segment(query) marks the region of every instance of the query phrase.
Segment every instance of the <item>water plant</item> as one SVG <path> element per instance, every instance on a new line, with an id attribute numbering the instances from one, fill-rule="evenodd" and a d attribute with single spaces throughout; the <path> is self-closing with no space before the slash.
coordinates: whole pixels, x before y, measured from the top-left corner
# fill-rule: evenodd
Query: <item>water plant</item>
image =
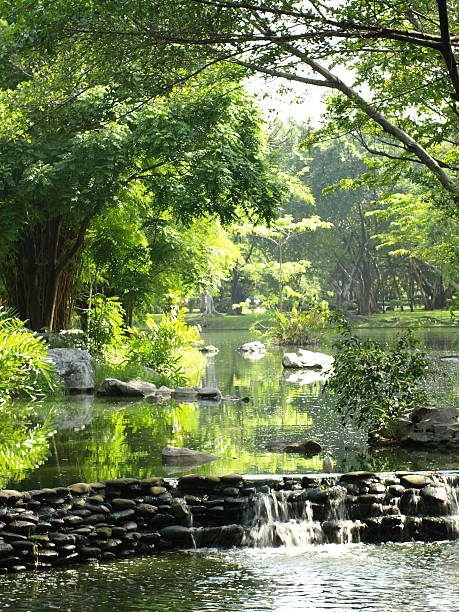
<path id="1" fill-rule="evenodd" d="M 375 431 L 383 426 L 390 431 L 390 427 L 403 413 L 425 404 L 428 396 L 422 385 L 425 381 L 431 367 L 426 352 L 412 330 L 406 330 L 399 334 L 390 342 L 381 342 L 368 338 L 361 338 L 354 334 L 349 323 L 342 320 L 337 329 L 338 333 L 332 344 L 335 354 L 335 360 L 331 375 L 324 386 L 335 399 L 335 407 L 345 421 L 352 420 Z"/>
<path id="2" fill-rule="evenodd" d="M 184 372 L 181 361 L 184 348 L 189 349 L 201 342 L 199 326 L 187 325 L 184 318 L 185 309 L 179 305 L 173 304 L 169 310 L 163 312 L 160 321 L 156 321 L 154 316 L 148 312 L 145 323 L 146 329 L 130 328 L 128 343 L 126 351 L 126 359 L 129 363 L 148 367 L 160 374 L 166 375 L 173 383 L 184 382 Z"/>

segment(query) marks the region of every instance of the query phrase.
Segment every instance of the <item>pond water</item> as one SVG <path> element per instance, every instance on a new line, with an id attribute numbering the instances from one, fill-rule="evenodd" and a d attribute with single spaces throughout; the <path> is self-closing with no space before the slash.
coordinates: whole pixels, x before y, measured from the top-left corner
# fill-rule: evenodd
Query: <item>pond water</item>
<path id="1" fill-rule="evenodd" d="M 172 612 L 211 611 L 215 612 L 260 611 L 292 612 L 299 610 L 359 610 L 385 612 L 404 611 L 455 612 L 459 611 L 459 543 L 362 545 L 330 545 L 290 548 L 165 553 L 161 556 L 76 567 L 72 569 L 35 574 L 25 574 L 0 579 L 1 610 L 34 611 L 56 610 L 76 612 L 97 611 L 125 612 L 130 611 Z"/>
<path id="2" fill-rule="evenodd" d="M 322 459 L 268 452 L 265 445 L 275 439 L 303 440 L 312 437 L 334 453 L 337 471 L 369 468 L 378 470 L 413 469 L 459 469 L 459 450 L 450 454 L 388 449 L 372 451 L 366 446 L 364 433 L 352 427 L 343 428 L 319 382 L 304 384 L 282 375 L 281 351 L 270 350 L 262 360 L 247 360 L 234 349 L 249 338 L 248 332 L 206 333 L 205 341 L 220 348 L 219 354 L 209 357 L 203 383 L 220 387 L 224 394 L 250 397 L 250 401 L 212 405 L 167 402 L 156 405 L 143 402 L 103 402 L 83 397 L 56 403 L 46 403 L 38 410 L 41 418 L 51 417 L 56 432 L 50 443 L 46 461 L 19 480 L 8 482 L 8 488 L 29 489 L 126 476 L 178 475 L 161 465 L 161 450 L 167 442 L 218 454 L 219 460 L 191 471 L 206 473 L 301 473 L 322 471 Z M 336 545 L 220 551 L 212 550 L 169 553 L 154 557 L 83 566 L 40 574 L 15 575 L 0 578 L 0 610 L 93 610 L 212 611 L 375 610 L 459 610 L 459 541 L 432 544 Z M 442 363 L 451 380 L 440 377 L 432 384 L 432 398 L 438 405 L 459 405 L 459 363 Z M 452 329 L 440 329 L 425 333 L 424 339 L 436 359 L 442 354 L 459 353 L 458 332 Z M 388 333 L 372 331 L 372 335 Z"/>
<path id="3" fill-rule="evenodd" d="M 51 440 L 46 461 L 19 481 L 8 483 L 11 487 L 21 489 L 51 487 L 82 481 L 88 482 L 117 477 L 146 477 L 154 475 L 175 476 L 178 472 L 161 465 L 161 450 L 168 443 L 200 450 L 219 456 L 218 461 L 187 471 L 199 471 L 206 474 L 243 473 L 305 473 L 322 471 L 322 456 L 306 458 L 300 455 L 268 452 L 267 447 L 271 441 L 282 439 L 292 441 L 315 439 L 334 454 L 337 473 L 358 469 L 389 470 L 458 469 L 459 452 L 439 453 L 408 450 L 368 449 L 365 433 L 352 426 L 343 427 L 328 397 L 321 390 L 321 383 L 303 384 L 293 372 L 282 373 L 281 356 L 286 349 L 271 350 L 260 360 L 247 359 L 234 349 L 250 337 L 247 331 L 207 333 L 204 341 L 219 347 L 220 353 L 208 357 L 202 384 L 220 387 L 224 395 L 250 398 L 249 402 L 229 402 L 222 405 L 210 404 L 165 402 L 160 405 L 137 401 L 103 401 L 88 397 L 77 397 L 61 402 L 46 402 L 38 409 L 42 419 L 49 418 L 57 431 Z M 441 368 L 449 374 L 449 380 L 441 376 L 431 384 L 432 401 L 440 405 L 459 405 L 459 362 L 444 362 Z M 424 339 L 434 356 L 459 352 L 459 332 L 451 328 L 426 331 Z M 388 332 L 373 331 L 380 336 Z"/>

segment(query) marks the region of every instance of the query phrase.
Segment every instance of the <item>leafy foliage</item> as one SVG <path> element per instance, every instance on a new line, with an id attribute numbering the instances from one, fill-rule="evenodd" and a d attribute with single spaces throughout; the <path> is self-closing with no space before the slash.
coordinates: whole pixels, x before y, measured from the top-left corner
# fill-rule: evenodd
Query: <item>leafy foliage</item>
<path id="1" fill-rule="evenodd" d="M 135 328 L 129 329 L 129 338 L 127 352 L 127 362 L 144 366 L 154 369 L 158 374 L 164 374 L 175 383 L 183 381 L 184 375 L 181 363 L 181 351 L 192 346 L 200 341 L 199 327 L 186 325 L 184 317 L 185 309 L 178 305 L 173 305 L 170 311 L 163 312 L 160 322 L 155 321 L 154 316 L 149 313 L 146 319 L 146 331 Z"/>
<path id="2" fill-rule="evenodd" d="M 35 398 L 42 394 L 44 384 L 52 388 L 53 384 L 51 375 L 54 370 L 52 363 L 47 354 L 47 347 L 43 339 L 36 334 L 25 329 L 23 322 L 2 307 L 0 307 L 0 407 L 12 398 L 23 395 Z"/>
<path id="3" fill-rule="evenodd" d="M 320 300 L 314 296 L 309 302 L 303 305 L 293 306 L 292 310 L 286 314 L 279 311 L 274 311 L 274 325 L 268 332 L 281 344 L 289 344 L 302 346 L 316 343 L 319 339 L 322 332 L 327 328 L 330 317 L 330 313 L 328 303 L 324 300 Z"/>
<path id="4" fill-rule="evenodd" d="M 125 338 L 124 329 L 124 310 L 118 298 L 106 298 L 102 295 L 97 295 L 92 298 L 92 303 L 88 312 L 87 327 L 87 347 L 91 354 L 97 357 L 104 359 L 109 358 L 111 352 L 121 349 Z"/>
<path id="5" fill-rule="evenodd" d="M 385 426 L 390 428 L 391 423 L 406 411 L 424 404 L 427 399 L 427 394 L 421 387 L 421 383 L 425 381 L 430 366 L 425 352 L 411 330 L 406 331 L 398 335 L 395 340 L 389 343 L 383 343 L 367 338 L 363 339 L 353 334 L 349 324 L 344 322 L 340 324 L 338 336 L 334 341 L 335 359 L 332 372 L 325 386 L 336 399 L 336 408 L 344 420 L 354 420 L 360 425 L 366 425 L 372 430 Z"/>

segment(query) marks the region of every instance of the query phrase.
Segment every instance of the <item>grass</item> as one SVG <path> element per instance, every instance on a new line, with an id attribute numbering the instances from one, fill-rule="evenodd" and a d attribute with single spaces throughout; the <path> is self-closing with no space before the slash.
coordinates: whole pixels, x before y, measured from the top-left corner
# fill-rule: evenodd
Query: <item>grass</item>
<path id="1" fill-rule="evenodd" d="M 359 328 L 384 327 L 392 328 L 397 327 L 405 328 L 422 326 L 423 327 L 452 326 L 453 322 L 448 309 L 427 311 L 423 309 L 419 309 L 412 312 L 408 310 L 400 311 L 391 311 L 383 313 L 378 313 L 365 317 L 357 316 L 352 319 L 352 323 Z"/>
<path id="2" fill-rule="evenodd" d="M 219 314 L 211 316 L 205 316 L 198 312 L 189 312 L 185 314 L 185 319 L 188 324 L 199 324 L 204 331 L 225 330 L 229 331 L 234 330 L 249 330 L 255 323 L 268 320 L 264 309 L 256 309 L 254 313 L 248 309 L 244 309 L 242 315 L 228 314 Z M 160 320 L 161 314 L 153 315 L 155 320 Z"/>
<path id="3" fill-rule="evenodd" d="M 408 310 L 400 311 L 392 311 L 365 316 L 356 315 L 352 317 L 351 322 L 357 328 L 373 328 L 377 327 L 386 328 L 431 327 L 454 326 L 448 309 L 427 311 L 423 309 L 418 309 L 413 312 Z M 205 316 L 198 312 L 190 312 L 185 315 L 185 319 L 188 324 L 201 324 L 203 331 L 217 331 L 248 330 L 258 323 L 270 326 L 267 315 L 264 309 L 259 308 L 253 312 L 248 309 L 244 309 L 242 315 L 222 314 L 211 316 Z M 153 315 L 159 319 L 162 315 Z"/>

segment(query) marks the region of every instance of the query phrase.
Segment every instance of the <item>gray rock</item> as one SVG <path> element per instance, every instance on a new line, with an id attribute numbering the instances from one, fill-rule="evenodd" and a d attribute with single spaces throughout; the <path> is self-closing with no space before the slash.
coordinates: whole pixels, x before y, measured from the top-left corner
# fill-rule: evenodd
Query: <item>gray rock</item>
<path id="1" fill-rule="evenodd" d="M 428 478 L 422 474 L 408 474 L 401 477 L 401 484 L 406 487 L 418 489 L 421 489 L 426 486 L 429 482 Z"/>
<path id="2" fill-rule="evenodd" d="M 280 441 L 275 441 L 268 445 L 269 450 L 276 452 L 298 453 L 312 456 L 320 453 L 323 449 L 320 443 L 313 440 L 307 440 L 303 442 L 291 442 L 279 440 Z"/>
<path id="3" fill-rule="evenodd" d="M 171 395 L 174 399 L 179 399 L 183 401 L 195 401 L 198 397 L 198 389 L 195 387 L 178 387 L 172 390 Z"/>
<path id="4" fill-rule="evenodd" d="M 443 502 L 447 502 L 448 498 L 448 494 L 445 487 L 438 486 L 440 487 L 429 486 L 425 486 L 421 491 L 421 496 L 426 499 L 431 501 L 443 503 Z"/>
<path id="5" fill-rule="evenodd" d="M 194 450 L 182 447 L 175 447 L 168 444 L 162 451 L 162 458 L 163 462 L 168 463 L 194 465 L 204 464 L 218 459 L 218 457 L 213 455 L 207 454 Z"/>
<path id="6" fill-rule="evenodd" d="M 439 447 L 457 447 L 459 444 L 459 408 L 443 408 L 423 407 L 415 410 L 408 414 L 398 419 L 390 432 L 382 430 L 377 433 L 384 437 L 389 437 L 389 433 L 399 443 L 408 446 Z"/>
<path id="7" fill-rule="evenodd" d="M 204 353 L 205 354 L 217 354 L 219 351 L 220 350 L 216 347 L 212 345 L 207 345 L 199 348 L 200 352 Z"/>
<path id="8" fill-rule="evenodd" d="M 57 348 L 48 350 L 48 355 L 54 363 L 56 370 L 63 380 L 68 390 L 72 392 L 92 392 L 94 388 L 94 369 L 91 355 L 86 351 L 80 349 L 62 348 Z"/>
<path id="9" fill-rule="evenodd" d="M 284 368 L 306 369 L 319 370 L 325 372 L 329 371 L 334 361 L 333 357 L 326 354 L 303 349 L 299 349 L 299 353 L 287 353 L 283 355 L 282 362 Z"/>
<path id="10" fill-rule="evenodd" d="M 209 400 L 218 401 L 222 398 L 222 394 L 219 388 L 213 387 L 203 387 L 198 389 L 197 393 L 199 399 L 204 399 Z"/>
<path id="11" fill-rule="evenodd" d="M 193 531 L 191 528 L 179 525 L 170 525 L 160 530 L 161 536 L 165 539 L 170 541 L 176 544 L 188 547 L 194 547 Z"/>
<path id="12" fill-rule="evenodd" d="M 252 359 L 258 359 L 264 357 L 266 350 L 266 346 L 262 342 L 258 341 L 254 341 L 243 344 L 237 350 L 241 352 L 244 357 Z"/>
<path id="13" fill-rule="evenodd" d="M 157 389 L 155 394 L 148 395 L 145 399 L 148 403 L 160 403 L 165 401 L 171 398 L 171 394 L 173 389 L 166 386 L 162 386 Z"/>
<path id="14" fill-rule="evenodd" d="M 156 385 L 139 380 L 133 380 L 126 382 L 112 378 L 104 380 L 97 392 L 97 395 L 103 397 L 145 397 L 155 395 L 157 390 Z"/>

